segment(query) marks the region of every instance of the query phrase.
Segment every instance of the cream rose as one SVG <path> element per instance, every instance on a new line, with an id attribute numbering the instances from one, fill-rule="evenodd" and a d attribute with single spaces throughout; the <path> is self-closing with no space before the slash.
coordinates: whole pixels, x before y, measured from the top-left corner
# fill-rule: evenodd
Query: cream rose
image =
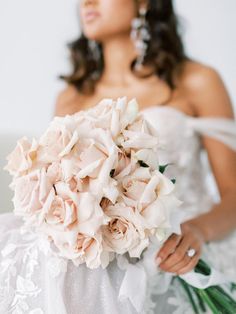
<path id="1" fill-rule="evenodd" d="M 60 231 L 71 231 L 70 236 L 70 246 L 74 243 L 77 233 L 81 233 L 93 236 L 96 234 L 102 224 L 108 223 L 109 219 L 104 213 L 96 198 L 90 192 L 83 192 L 79 193 L 71 191 L 69 185 L 64 182 L 59 182 L 54 185 L 55 193 L 50 195 L 42 208 L 41 219 L 44 223 L 42 229 L 55 240 L 55 230 Z M 64 241 L 60 237 L 56 242 Z"/>
<path id="2" fill-rule="evenodd" d="M 149 134 L 138 131 L 126 130 L 124 130 L 123 133 L 124 139 L 123 143 L 121 143 L 122 146 L 127 149 L 127 148 L 140 149 L 149 148 L 156 149 L 158 146 L 158 139 L 155 137 Z"/>
<path id="3" fill-rule="evenodd" d="M 148 183 L 150 180 L 152 176 L 151 175 L 150 169 L 145 167 L 138 167 L 133 173 L 129 175 L 124 177 L 121 182 L 122 184 L 123 190 L 123 194 L 129 198 L 133 200 L 139 202 L 146 188 Z M 153 200 L 155 199 L 156 195 L 154 195 Z"/>
<path id="4" fill-rule="evenodd" d="M 54 243 L 59 250 L 59 255 L 69 259 L 77 266 L 86 262 L 86 266 L 92 269 L 98 268 L 101 265 L 103 269 L 108 265 L 113 256 L 108 252 L 103 250 L 102 240 L 102 236 L 100 232 L 99 232 L 92 236 L 78 232 L 76 233 L 72 244 L 70 232 L 61 232 L 55 231 L 53 237 Z"/>
<path id="5" fill-rule="evenodd" d="M 27 174 L 28 171 L 33 167 L 33 163 L 35 162 L 37 154 L 38 144 L 35 139 L 31 144 L 26 137 L 24 137 L 18 141 L 17 145 L 11 154 L 7 157 L 8 163 L 5 167 L 4 169 L 10 172 L 11 175 L 15 176 L 19 176 Z"/>
<path id="6" fill-rule="evenodd" d="M 151 135 L 152 136 L 157 138 L 157 139 L 159 138 L 159 134 L 157 130 L 152 125 L 149 121 L 145 119 L 142 113 L 139 113 L 136 118 L 134 122 L 127 127 L 128 130 L 135 132 L 139 132 Z"/>
<path id="7" fill-rule="evenodd" d="M 164 195 L 167 195 L 173 192 L 174 188 L 174 184 L 165 176 L 161 172 L 157 171 L 150 171 L 150 169 L 145 167 L 139 167 L 130 175 L 123 178 L 122 183 L 125 195 L 130 198 L 141 203 L 148 204 L 152 202 L 157 198 Z"/>
<path id="8" fill-rule="evenodd" d="M 103 249 L 102 242 L 102 237 L 100 233 L 99 233 L 92 237 L 87 236 L 83 234 L 78 234 L 76 249 L 79 253 L 80 257 L 78 259 L 79 263 L 81 263 L 85 262 L 87 266 L 88 267 L 92 269 L 97 268 L 98 268 L 101 264 L 102 268 L 106 268 L 109 263 L 110 259 L 109 253 L 104 251 Z M 76 259 L 75 262 L 76 264 Z"/>
<path id="9" fill-rule="evenodd" d="M 64 177 L 61 164 L 60 162 L 54 162 L 48 166 L 47 171 L 47 175 L 51 182 L 54 183 L 61 181 L 65 178 Z"/>
<path id="10" fill-rule="evenodd" d="M 101 234 L 99 237 L 99 230 L 101 226 L 108 223 L 110 219 L 104 212 L 94 196 L 87 192 L 83 193 L 76 193 L 72 192 L 67 184 L 63 182 L 59 182 L 55 184 L 55 195 L 48 198 L 43 207 L 41 219 L 43 222 L 39 230 L 48 236 L 59 250 L 61 255 L 70 259 L 77 265 L 84 262 L 91 268 L 96 268 L 101 264 L 106 266 L 109 261 L 109 254 L 104 252 L 103 253 Z"/>
<path id="11" fill-rule="evenodd" d="M 146 229 L 150 230 L 152 234 L 159 236 L 159 229 L 170 228 L 170 215 L 172 211 L 176 210 L 180 203 L 173 194 L 174 188 L 174 184 L 166 177 L 158 171 L 150 171 L 149 168 L 141 167 L 136 169 L 132 175 L 125 177 L 122 183 L 124 190 L 122 198 L 127 206 L 132 206 L 138 209 L 142 222 Z"/>
<path id="12" fill-rule="evenodd" d="M 115 140 L 119 133 L 123 130 L 130 124 L 134 121 L 137 116 L 138 112 L 138 105 L 136 99 L 133 99 L 127 102 L 127 97 L 122 97 L 114 101 L 110 98 L 106 98 L 101 101 L 94 107 L 87 111 L 86 118 L 93 122 L 94 127 L 106 129 L 110 131 L 114 140 Z"/>
<path id="13" fill-rule="evenodd" d="M 146 236 L 142 222 L 139 218 L 134 209 L 130 207 L 128 207 L 121 203 L 117 203 L 114 205 L 106 208 L 105 212 L 111 219 L 107 226 L 102 226 L 102 230 L 104 243 L 104 249 L 110 252 L 114 252 L 120 254 L 124 254 L 125 252 L 129 252 L 130 257 L 140 257 L 142 251 L 149 245 L 149 240 Z"/>
<path id="14" fill-rule="evenodd" d="M 73 172 L 72 170 L 68 164 L 67 161 L 69 162 L 69 160 L 63 160 L 60 162 L 55 162 L 50 165 L 47 169 L 47 175 L 49 179 L 52 184 L 62 181 L 68 184 L 69 187 L 72 192 L 83 192 L 88 191 L 88 184 L 86 178 L 84 179 L 77 178 L 73 173 L 76 173 L 77 166 L 75 164 L 73 167 L 73 163 L 72 161 Z"/>
<path id="15" fill-rule="evenodd" d="M 125 154 L 125 152 L 120 149 L 118 152 L 118 157 L 112 173 L 112 177 L 115 177 L 122 174 L 123 173 L 128 172 L 127 175 L 131 170 L 131 158 Z M 126 171 L 123 170 L 127 169 L 126 170 Z"/>
<path id="16" fill-rule="evenodd" d="M 105 147 L 98 143 L 97 143 L 93 140 L 87 140 L 87 147 L 83 147 L 83 151 L 81 153 L 79 157 L 78 165 L 81 170 L 78 172 L 77 176 L 81 178 L 88 176 L 92 178 L 96 178 L 98 175 L 100 171 L 102 165 L 108 156 L 108 151 Z"/>
<path id="17" fill-rule="evenodd" d="M 14 180 L 11 186 L 15 192 L 13 200 L 14 204 L 14 214 L 27 217 L 33 215 L 42 209 L 43 206 L 53 188 L 51 183 L 46 174 L 46 171 L 43 167 L 41 170 L 37 170 L 25 176 L 18 178 Z"/>
<path id="18" fill-rule="evenodd" d="M 79 198 L 78 208 L 79 208 L 77 212 L 78 222 L 78 228 L 79 232 L 93 236 L 94 235 L 95 235 L 101 226 L 101 225 L 106 224 L 108 223 L 110 219 L 109 218 L 103 211 L 97 200 L 97 198 L 90 193 L 86 192 L 84 193 L 80 193 Z"/>
<path id="19" fill-rule="evenodd" d="M 101 129 L 95 129 L 89 134 L 96 144 L 96 146 L 92 147 L 92 151 L 89 147 L 89 149 L 82 161 L 85 167 L 79 171 L 76 177 L 80 178 L 84 178 L 86 176 L 90 176 L 89 186 L 91 193 L 95 195 L 99 202 L 100 202 L 103 196 L 107 197 L 113 202 L 115 202 L 119 192 L 116 186 L 116 181 L 112 178 L 110 174 L 116 163 L 118 156 L 118 149 L 112 139 L 109 131 Z M 94 157 L 98 158 L 95 162 L 93 159 L 93 152 L 95 149 Z M 99 171 L 95 170 L 99 165 Z M 97 149 L 101 150 L 100 153 Z M 88 165 L 87 161 L 90 162 Z M 101 154 L 102 151 L 104 155 Z M 93 175 L 91 178 L 91 173 Z"/>
<path id="20" fill-rule="evenodd" d="M 142 156 L 148 160 L 152 159 L 152 160 L 156 159 L 157 161 L 157 156 L 151 156 L 151 150 L 156 154 L 159 144 L 158 135 L 156 129 L 153 128 L 151 124 L 146 121 L 140 113 L 132 123 L 127 125 L 127 128 L 123 130 L 118 136 L 116 141 L 118 145 L 123 147 L 127 153 L 131 153 L 130 152 L 132 148 L 135 152 L 142 149 Z"/>
<path id="21" fill-rule="evenodd" d="M 73 121 L 71 121 L 72 127 L 69 123 L 65 123 L 65 121 L 61 120 L 55 118 L 47 130 L 39 140 L 38 159 L 39 161 L 47 163 L 51 163 L 60 160 L 64 156 L 70 153 L 70 152 L 73 147 L 77 142 L 79 137 L 77 132 L 74 126 Z"/>
<path id="22" fill-rule="evenodd" d="M 77 208 L 76 204 L 71 198 L 65 199 L 57 195 L 55 196 L 54 196 L 51 203 L 48 207 L 47 211 L 44 216 L 44 222 L 51 226 L 53 228 L 59 228 L 62 230 L 68 228 L 68 231 L 72 225 L 77 221 Z"/>

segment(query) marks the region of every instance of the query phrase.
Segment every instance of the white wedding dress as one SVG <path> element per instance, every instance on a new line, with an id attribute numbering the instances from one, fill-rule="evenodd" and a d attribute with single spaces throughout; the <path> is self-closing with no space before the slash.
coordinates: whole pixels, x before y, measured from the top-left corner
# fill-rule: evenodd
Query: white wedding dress
<path id="1" fill-rule="evenodd" d="M 92 270 L 83 265 L 76 267 L 71 262 L 56 256 L 44 240 L 39 238 L 36 234 L 21 231 L 22 222 L 20 218 L 15 217 L 13 213 L 0 214 L 0 314 L 119 314 L 155 313 L 164 314 L 176 313 L 181 314 L 192 314 L 192 309 L 181 289 L 175 289 L 176 283 L 170 284 L 166 292 L 162 294 L 164 279 L 166 286 L 165 274 L 157 273 L 148 278 L 141 267 L 137 267 L 132 274 L 132 264 L 129 273 L 125 272 L 128 266 L 125 262 L 115 260 L 104 270 L 100 268 Z M 144 116 L 157 128 L 163 149 L 160 153 L 161 164 L 172 163 L 167 170 L 167 174 L 176 179 L 176 191 L 178 196 L 183 202 L 182 209 L 186 215 L 186 219 L 197 215 L 210 209 L 213 203 L 218 200 L 217 191 L 214 187 L 211 173 L 201 145 L 201 135 L 209 136 L 222 142 L 236 150 L 236 124 L 232 120 L 220 118 L 197 118 L 191 117 L 170 106 L 153 106 L 143 110 Z M 214 268 L 222 272 L 236 282 L 236 231 L 222 241 L 208 244 L 205 248 L 204 257 Z"/>

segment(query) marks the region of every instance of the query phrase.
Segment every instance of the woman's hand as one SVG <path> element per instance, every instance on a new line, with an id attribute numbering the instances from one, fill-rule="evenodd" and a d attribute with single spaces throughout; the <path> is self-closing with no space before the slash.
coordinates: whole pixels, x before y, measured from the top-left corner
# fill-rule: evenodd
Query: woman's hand
<path id="1" fill-rule="evenodd" d="M 186 273 L 192 270 L 197 264 L 201 255 L 202 250 L 202 246 L 204 242 L 203 236 L 198 228 L 189 222 L 186 222 L 181 225 L 182 235 L 173 234 L 167 239 L 158 253 L 156 257 L 156 262 L 160 269 L 164 271 L 174 273 L 178 275 Z M 189 257 L 186 252 L 190 249 L 194 249 L 196 252 L 193 257 Z"/>

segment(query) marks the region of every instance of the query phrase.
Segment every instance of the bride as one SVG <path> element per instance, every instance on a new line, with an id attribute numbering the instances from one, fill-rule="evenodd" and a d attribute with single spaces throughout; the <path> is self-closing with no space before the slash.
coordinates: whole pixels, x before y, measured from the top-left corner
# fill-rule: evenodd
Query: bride
<path id="1" fill-rule="evenodd" d="M 186 55 L 177 29 L 178 25 L 171 0 L 80 0 L 80 13 L 82 32 L 81 37 L 70 45 L 73 70 L 71 75 L 61 77 L 69 84 L 57 97 L 55 115 L 62 116 L 86 109 L 96 104 L 103 98 L 115 98 L 126 96 L 130 99 L 135 97 L 143 114 L 158 131 L 164 148 L 160 153 L 162 164 L 171 163 L 167 170 L 171 176 L 177 178 L 176 189 L 178 196 L 183 202 L 182 208 L 186 218 L 181 227 L 182 235 L 172 234 L 155 255 L 156 267 L 168 274 L 185 274 L 194 268 L 202 255 L 217 269 L 236 282 L 236 154 L 236 129 L 231 101 L 220 75 L 212 68 L 190 59 Z M 161 295 L 157 288 L 160 279 L 153 278 L 157 285 L 151 283 L 144 310 L 138 312 L 128 298 L 121 300 L 117 297 L 126 271 L 118 267 L 115 260 L 105 269 L 89 269 L 82 265 L 77 267 L 68 261 L 52 255 L 45 244 L 33 234 L 22 233 L 20 229 L 22 221 L 10 213 L 1 215 L 0 233 L 1 264 L 0 277 L 0 313 L 60 314 L 157 313 L 192 313 L 192 309 L 184 294 L 171 283 Z M 141 286 L 137 286 L 137 298 L 141 297 Z"/>

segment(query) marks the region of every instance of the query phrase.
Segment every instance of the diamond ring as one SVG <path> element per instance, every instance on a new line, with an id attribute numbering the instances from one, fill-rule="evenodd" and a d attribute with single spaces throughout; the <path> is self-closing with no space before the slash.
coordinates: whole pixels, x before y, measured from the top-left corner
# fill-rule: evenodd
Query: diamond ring
<path id="1" fill-rule="evenodd" d="M 196 250 L 192 248 L 191 248 L 187 251 L 187 255 L 190 257 L 192 257 L 196 254 Z"/>

